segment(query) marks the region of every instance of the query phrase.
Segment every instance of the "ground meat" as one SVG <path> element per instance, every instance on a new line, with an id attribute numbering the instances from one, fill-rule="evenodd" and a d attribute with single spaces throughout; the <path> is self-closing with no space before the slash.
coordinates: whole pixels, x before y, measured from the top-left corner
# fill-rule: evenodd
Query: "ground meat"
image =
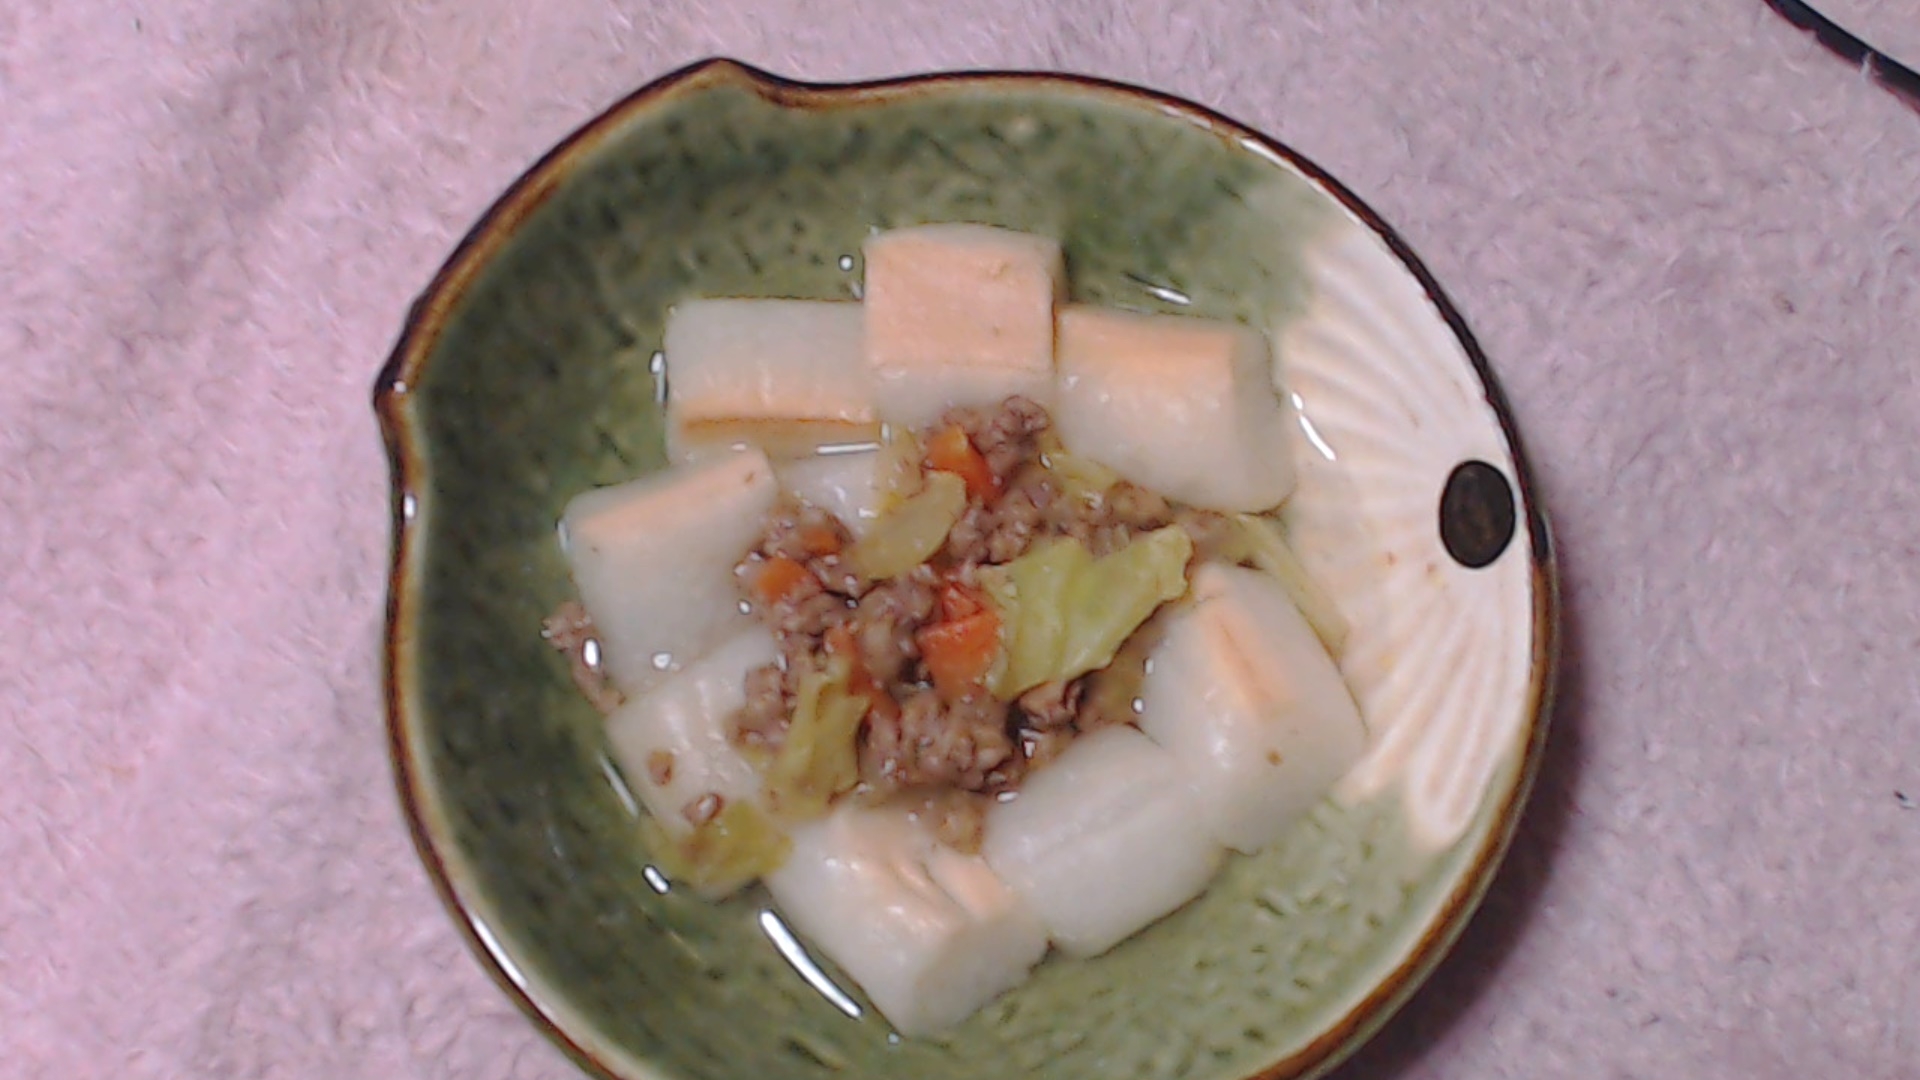
<path id="1" fill-rule="evenodd" d="M 849 620 L 853 613 L 852 601 L 847 595 L 829 590 L 813 575 L 798 581 L 787 593 L 771 603 L 750 603 L 763 622 L 778 635 L 818 637 L 834 626 Z M 739 564 L 736 573 L 745 593 L 752 596 L 752 584 L 764 563 L 757 555 Z"/>
<path id="2" fill-rule="evenodd" d="M 878 584 L 861 598 L 854 612 L 851 627 L 860 659 L 871 676 L 884 685 L 900 680 L 920 657 L 913 635 L 933 614 L 937 598 L 929 575 L 917 575 Z"/>
<path id="3" fill-rule="evenodd" d="M 1011 561 L 1026 551 L 1047 521 L 1047 509 L 1060 500 L 1056 482 L 1045 469 L 1031 466 L 1020 473 L 996 505 L 997 518 L 993 530 L 986 538 L 986 563 L 997 564 Z"/>
<path id="4" fill-rule="evenodd" d="M 1161 527 L 1173 520 L 1174 511 L 1166 499 L 1154 492 L 1123 480 L 1115 484 L 1105 495 L 1106 516 L 1110 521 L 1138 531 L 1147 531 Z"/>
<path id="5" fill-rule="evenodd" d="M 1001 496 L 991 504 L 973 502 L 950 533 L 944 552 L 946 558 L 956 565 L 995 565 L 1011 561 L 1025 553 L 1037 537 L 1053 525 L 1052 509 L 1067 502 L 1060 498 L 1057 483 L 1046 469 L 1030 463 L 1015 476 Z"/>
<path id="6" fill-rule="evenodd" d="M 737 579 L 748 602 L 777 633 L 818 635 L 850 615 L 850 602 L 864 592 L 865 584 L 847 565 L 842 551 L 851 543 L 850 535 L 839 520 L 823 509 L 785 497 L 772 510 L 758 546 L 736 568 Z M 752 587 L 768 560 L 785 558 L 800 563 L 810 575 L 773 604 L 754 604 Z"/>
<path id="7" fill-rule="evenodd" d="M 1006 486 L 994 501 L 973 501 L 949 534 L 942 557 L 968 575 L 976 566 L 1004 564 L 1021 556 L 1043 535 L 1063 535 L 1084 542 L 1096 557 L 1124 548 L 1138 533 L 1162 527 L 1176 520 L 1176 510 L 1163 496 L 1123 480 L 1098 499 L 1066 497 L 1055 475 L 1039 463 L 1037 436 L 1048 428 L 1046 413 L 1031 402 L 1016 396 L 997 408 L 973 407 L 948 411 L 943 422 L 960 424 Z M 1227 521 L 1222 516 L 1182 509 L 1178 514 L 1191 516 L 1196 535 L 1222 536 Z"/>
<path id="8" fill-rule="evenodd" d="M 584 697 L 603 714 L 609 714 L 624 704 L 624 697 L 612 683 L 598 660 L 599 644 L 593 622 L 583 605 L 576 600 L 564 601 L 543 623 L 542 635 L 555 649 L 567 657 L 572 681 Z"/>
<path id="9" fill-rule="evenodd" d="M 1032 525 L 1017 520 L 1002 523 L 988 538 L 986 549 L 986 563 L 997 565 L 1012 561 L 1022 555 L 1032 545 L 1036 531 Z"/>
<path id="10" fill-rule="evenodd" d="M 834 515 L 813 505 L 789 497 L 781 499 L 770 513 L 757 552 L 766 557 L 782 556 L 804 562 L 816 557 L 838 552 L 851 542 L 847 529 Z"/>
<path id="11" fill-rule="evenodd" d="M 996 516 L 993 507 L 979 502 L 972 502 L 949 532 L 942 555 L 953 564 L 964 566 L 976 566 L 985 562 L 987 538 L 995 528 Z"/>
<path id="12" fill-rule="evenodd" d="M 1043 408 L 1028 398 L 1015 395 L 994 406 L 976 406 L 951 409 L 943 416 L 942 423 L 960 426 L 993 473 L 1003 484 L 1011 480 L 1023 465 L 1035 456 L 1035 438 L 1051 426 L 1050 418 Z"/>
<path id="13" fill-rule="evenodd" d="M 1056 681 L 1043 684 L 1025 692 L 1017 700 L 1017 705 L 1024 718 L 1025 727 L 1041 730 L 1057 730 L 1073 724 L 1082 699 L 1082 680 L 1075 679 L 1067 682 Z"/>
<path id="14" fill-rule="evenodd" d="M 824 589 L 845 597 L 858 598 L 864 594 L 870 584 L 853 571 L 842 554 L 837 552 L 813 557 L 804 562 L 810 574 Z"/>
<path id="15" fill-rule="evenodd" d="M 1159 527 L 1167 523 L 1172 510 L 1158 496 L 1122 481 L 1098 498 L 1056 496 L 1037 503 L 1043 515 L 1045 531 L 1081 541 L 1095 556 L 1108 554 L 1125 546 L 1137 532 Z"/>
<path id="16" fill-rule="evenodd" d="M 790 694 L 782 664 L 768 664 L 749 671 L 745 680 L 745 701 L 732 717 L 729 727 L 729 736 L 734 745 L 775 750 L 783 744 L 790 719 Z"/>
<path id="17" fill-rule="evenodd" d="M 970 791 L 988 790 L 994 770 L 1015 756 L 1015 748 L 1007 730 L 1007 710 L 1005 705 L 983 694 L 946 702 L 931 690 L 917 690 L 903 700 L 897 717 L 870 716 L 861 757 L 861 779 L 880 790 L 895 790 L 926 785 L 952 787 Z"/>

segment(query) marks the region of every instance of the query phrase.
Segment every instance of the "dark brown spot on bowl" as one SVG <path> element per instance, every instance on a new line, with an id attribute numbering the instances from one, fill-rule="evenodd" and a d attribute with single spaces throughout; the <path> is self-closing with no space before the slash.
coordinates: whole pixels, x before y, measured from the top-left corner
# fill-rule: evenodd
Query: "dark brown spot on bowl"
<path id="1" fill-rule="evenodd" d="M 1439 530 L 1443 544 L 1451 557 L 1464 566 L 1476 569 L 1490 565 L 1507 549 L 1514 535 L 1516 524 L 1516 511 L 1513 491 L 1505 476 L 1494 466 L 1478 459 L 1459 464 L 1452 472 L 1444 488 L 1439 507 Z"/>

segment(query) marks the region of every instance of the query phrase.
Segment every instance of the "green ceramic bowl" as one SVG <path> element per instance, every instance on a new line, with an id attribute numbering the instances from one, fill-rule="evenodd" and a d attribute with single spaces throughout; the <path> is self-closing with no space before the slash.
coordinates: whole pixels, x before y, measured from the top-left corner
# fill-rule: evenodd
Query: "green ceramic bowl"
<path id="1" fill-rule="evenodd" d="M 1452 943 L 1487 886 L 1513 829 L 1541 749 L 1557 615 L 1548 539 L 1510 422 L 1477 347 L 1411 252 L 1347 191 L 1287 149 L 1198 107 L 1139 90 L 1057 75 L 947 75 L 855 86 L 802 86 L 723 61 L 696 65 L 643 89 L 574 135 L 519 180 L 464 241 L 415 307 L 375 395 L 394 467 L 395 537 L 386 650 L 391 746 L 405 812 L 430 875 L 484 962 L 545 1031 L 587 1068 L 625 1079 L 1152 1077 L 1208 1080 L 1318 1076 L 1378 1028 Z M 630 801 L 606 752 L 599 720 L 540 637 L 541 618 L 571 593 L 553 527 L 568 497 L 662 465 L 660 347 L 668 305 L 696 295 L 857 296 L 861 240 L 878 227 L 951 220 L 986 222 L 1059 237 L 1078 300 L 1243 319 L 1274 335 L 1285 387 L 1300 412 L 1301 487 L 1286 511 L 1296 545 L 1354 626 L 1341 663 L 1373 733 L 1367 760 L 1283 842 L 1259 857 L 1234 859 L 1207 895 L 1101 959 L 1046 962 L 1032 979 L 939 1040 L 900 1040 L 853 994 L 855 1016 L 810 989 L 765 938 L 759 890 L 715 906 L 651 887 Z"/>

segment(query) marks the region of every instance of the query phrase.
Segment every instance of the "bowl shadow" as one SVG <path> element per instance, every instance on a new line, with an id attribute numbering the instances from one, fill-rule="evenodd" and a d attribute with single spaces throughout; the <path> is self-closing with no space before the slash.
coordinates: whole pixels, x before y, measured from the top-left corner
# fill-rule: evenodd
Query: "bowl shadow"
<path id="1" fill-rule="evenodd" d="M 1497 980 L 1534 919 L 1576 810 L 1574 794 L 1584 762 L 1583 731 L 1589 711 L 1579 593 L 1563 550 L 1558 553 L 1561 576 L 1560 657 L 1556 697 L 1539 771 L 1511 846 L 1483 902 L 1449 953 L 1417 992 L 1380 1031 L 1343 1064 L 1325 1076 L 1325 1080 L 1392 1080 L 1408 1073 L 1465 1018 L 1473 1003 Z"/>

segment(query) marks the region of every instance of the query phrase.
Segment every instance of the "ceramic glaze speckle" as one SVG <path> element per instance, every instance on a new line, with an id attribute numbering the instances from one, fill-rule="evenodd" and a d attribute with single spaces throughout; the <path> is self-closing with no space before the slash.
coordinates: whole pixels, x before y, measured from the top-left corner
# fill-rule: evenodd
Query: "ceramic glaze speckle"
<path id="1" fill-rule="evenodd" d="M 428 867 L 499 976 L 584 1064 L 619 1077 L 1180 1077 L 1195 1080 L 1316 1075 L 1379 1025 L 1451 941 L 1493 872 L 1535 762 L 1552 645 L 1551 581 L 1543 530 L 1476 363 L 1412 273 L 1382 245 L 1363 210 L 1269 143 L 1190 107 L 1112 87 L 1052 77 L 951 78 L 862 88 L 798 88 L 722 62 L 689 70 L 621 105 L 532 172 L 485 220 L 422 302 L 384 378 L 379 403 L 399 475 L 388 672 L 394 749 L 403 797 Z M 861 241 L 876 228 L 941 220 L 985 222 L 1060 238 L 1078 301 L 1232 318 L 1276 331 L 1290 384 L 1335 457 L 1313 459 L 1292 512 L 1307 557 L 1355 624 L 1346 668 L 1377 732 L 1362 772 L 1264 855 L 1233 860 L 1207 895 L 1105 957 L 1043 964 L 1032 980 L 937 1040 L 897 1040 L 831 964 L 819 967 L 845 994 L 823 994 L 783 953 L 761 889 L 715 906 L 657 887 L 634 828 L 633 807 L 606 755 L 600 722 L 539 636 L 540 618 L 571 591 L 552 529 L 570 496 L 662 466 L 660 340 L 668 307 L 692 295 L 857 298 Z M 1441 484 L 1462 455 L 1481 456 L 1518 483 L 1525 535 L 1485 571 L 1427 564 Z M 1464 628 L 1467 642 L 1411 664 L 1428 642 Z M 1393 574 L 1367 568 L 1388 552 L 1409 564 Z M 1415 504 L 1424 505 L 1426 535 L 1412 538 Z"/>

